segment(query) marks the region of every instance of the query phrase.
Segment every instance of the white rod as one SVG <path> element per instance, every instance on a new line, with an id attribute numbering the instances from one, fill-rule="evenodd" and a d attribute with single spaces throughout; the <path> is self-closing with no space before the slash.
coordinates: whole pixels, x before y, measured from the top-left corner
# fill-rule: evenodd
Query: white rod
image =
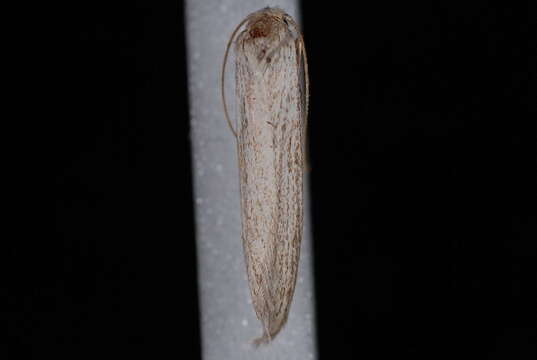
<path id="1" fill-rule="evenodd" d="M 300 22 L 297 0 L 278 0 L 268 3 L 258 0 L 187 0 L 185 10 L 188 65 L 188 85 L 190 97 L 191 132 L 198 267 L 198 284 L 201 316 L 202 356 L 204 360 L 277 359 L 317 359 L 316 351 L 312 256 L 308 190 L 308 185 L 305 189 L 305 223 L 297 285 L 287 324 L 273 342 L 257 349 L 252 346 L 251 341 L 262 334 L 262 329 L 251 304 L 240 234 L 240 211 L 237 154 L 235 140 L 225 120 L 219 91 L 219 77 L 226 44 L 235 26 L 249 14 L 267 6 L 280 7 Z M 227 94 L 233 102 L 233 88 L 228 82 Z"/>

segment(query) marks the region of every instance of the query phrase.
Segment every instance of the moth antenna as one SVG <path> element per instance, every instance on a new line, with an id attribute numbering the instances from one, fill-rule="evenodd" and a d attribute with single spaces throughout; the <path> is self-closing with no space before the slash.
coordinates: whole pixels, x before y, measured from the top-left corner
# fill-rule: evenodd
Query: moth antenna
<path id="1" fill-rule="evenodd" d="M 305 44 L 303 36 L 298 25 L 293 18 L 287 17 L 286 19 L 294 28 L 299 38 L 300 46 L 301 53 L 304 66 L 305 84 L 306 99 L 305 114 L 305 118 L 307 122 L 309 111 L 309 74 L 307 56 L 305 48 Z"/>
<path id="2" fill-rule="evenodd" d="M 299 37 L 300 51 L 302 57 L 303 63 L 305 82 L 305 122 L 304 129 L 305 133 L 304 136 L 305 142 L 304 146 L 306 154 L 309 154 L 307 143 L 307 125 L 309 113 L 309 74 L 307 57 L 303 35 L 294 19 L 290 17 L 286 18 L 286 19 L 294 28 Z M 306 156 L 304 162 L 306 170 L 310 170 L 311 168 L 308 163 L 308 156 Z"/>
<path id="3" fill-rule="evenodd" d="M 225 94 L 225 70 L 228 56 L 230 47 L 236 35 L 237 31 L 241 28 L 244 23 L 250 19 L 249 15 L 242 21 L 237 26 L 232 33 L 230 38 L 227 43 L 223 62 L 221 74 L 221 93 L 225 116 L 231 131 L 232 131 L 233 135 L 237 138 L 237 133 L 232 124 L 229 116 Z"/>
<path id="4" fill-rule="evenodd" d="M 301 49 L 304 63 L 305 83 L 306 91 L 305 98 L 306 96 L 306 107 L 305 112 L 306 126 L 307 128 L 307 122 L 309 114 L 309 74 L 307 56 L 305 48 L 304 40 L 301 33 L 300 34 Z"/>

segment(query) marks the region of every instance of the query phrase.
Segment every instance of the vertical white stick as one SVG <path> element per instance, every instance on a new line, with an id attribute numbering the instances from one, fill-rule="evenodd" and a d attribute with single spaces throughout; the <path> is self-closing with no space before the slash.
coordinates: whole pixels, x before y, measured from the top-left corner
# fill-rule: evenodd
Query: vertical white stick
<path id="1" fill-rule="evenodd" d="M 251 339 L 259 334 L 259 323 L 253 310 L 246 275 L 240 231 L 240 202 L 236 142 L 226 122 L 220 97 L 219 78 L 226 43 L 234 27 L 247 15 L 268 5 L 280 7 L 299 21 L 297 1 L 287 0 L 273 1 L 269 4 L 259 0 L 187 0 L 185 11 L 188 65 L 188 80 L 190 97 L 191 135 L 198 263 L 198 283 L 201 315 L 202 355 L 205 360 L 224 359 L 316 359 L 316 352 L 311 239 L 310 233 L 308 188 L 306 180 L 305 195 L 305 224 L 297 284 L 288 322 L 284 329 L 270 345 L 256 349 L 250 343 Z M 233 94 L 232 84 L 228 83 L 227 94 Z"/>

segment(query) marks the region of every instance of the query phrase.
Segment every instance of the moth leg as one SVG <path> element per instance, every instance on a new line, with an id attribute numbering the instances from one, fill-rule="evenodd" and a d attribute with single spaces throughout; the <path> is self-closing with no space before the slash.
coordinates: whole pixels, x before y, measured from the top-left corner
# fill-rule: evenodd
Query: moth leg
<path id="1" fill-rule="evenodd" d="M 309 172 L 311 169 L 311 165 L 309 147 L 309 139 L 307 135 L 308 124 L 309 108 L 309 75 L 307 57 L 305 49 L 304 40 L 299 32 L 299 38 L 297 39 L 298 45 L 297 43 L 298 54 L 297 61 L 302 65 L 301 67 L 303 71 L 304 79 L 303 77 L 305 89 L 304 100 L 303 107 L 304 105 L 304 112 L 304 151 L 305 155 L 304 162 L 304 169 Z"/>

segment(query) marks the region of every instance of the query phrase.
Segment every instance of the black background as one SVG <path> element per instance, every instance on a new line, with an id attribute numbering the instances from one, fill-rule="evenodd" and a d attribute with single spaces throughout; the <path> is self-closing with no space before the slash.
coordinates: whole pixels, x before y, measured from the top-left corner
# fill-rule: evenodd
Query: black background
<path id="1" fill-rule="evenodd" d="M 519 1 L 519 8 L 495 7 L 479 2 L 410 5 L 406 2 L 369 2 L 355 6 L 308 1 L 303 4 L 303 21 L 311 75 L 310 146 L 319 352 L 322 359 L 343 358 L 381 359 L 406 355 L 428 358 L 535 359 L 537 346 L 536 287 L 536 135 L 535 108 L 536 54 L 535 9 Z M 76 2 L 64 10 L 65 26 L 59 39 L 64 50 L 58 58 L 63 91 L 55 124 L 56 237 L 17 243 L 9 253 L 16 266 L 7 286 L 9 358 L 22 354 L 47 355 L 77 359 L 115 356 L 121 358 L 200 358 L 193 212 L 188 132 L 189 126 L 182 4 L 143 1 L 118 3 Z"/>

